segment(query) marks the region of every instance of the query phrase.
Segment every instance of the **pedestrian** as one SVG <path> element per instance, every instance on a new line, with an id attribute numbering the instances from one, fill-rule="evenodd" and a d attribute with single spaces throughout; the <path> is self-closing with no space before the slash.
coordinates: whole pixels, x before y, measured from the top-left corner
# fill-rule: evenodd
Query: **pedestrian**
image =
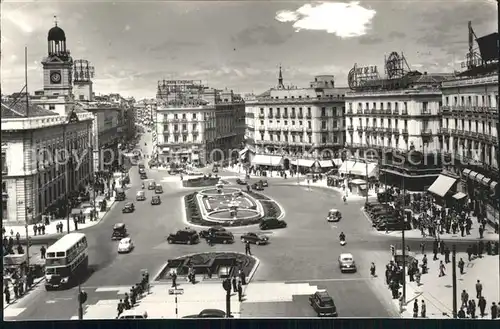
<path id="1" fill-rule="evenodd" d="M 427 257 L 425 254 L 422 260 L 422 274 L 426 274 L 427 272 L 427 266 L 428 262 Z"/>
<path id="2" fill-rule="evenodd" d="M 124 308 L 127 310 L 131 308 L 130 303 L 130 301 L 128 293 L 125 293 L 124 300 Z"/>
<path id="3" fill-rule="evenodd" d="M 177 288 L 177 273 L 173 270 L 172 269 L 171 276 L 172 282 L 172 286 L 173 288 Z"/>
<path id="4" fill-rule="evenodd" d="M 242 301 L 242 295 L 243 297 L 242 290 L 242 286 L 241 281 L 238 281 L 237 288 L 238 298 L 241 303 Z"/>
<path id="5" fill-rule="evenodd" d="M 373 261 L 371 264 L 370 270 L 370 274 L 372 277 L 376 277 L 376 267 Z"/>
<path id="6" fill-rule="evenodd" d="M 416 270 L 415 277 L 417 285 L 418 286 L 422 285 L 421 284 L 421 274 L 419 270 L 418 271 L 418 267 Z"/>
<path id="7" fill-rule="evenodd" d="M 11 298 L 10 294 L 10 290 L 8 284 L 5 284 L 4 291 L 4 293 L 6 304 L 10 304 L 10 296 Z"/>
<path id="8" fill-rule="evenodd" d="M 468 261 L 471 262 L 472 256 L 472 246 L 469 245 L 468 249 L 467 247 Z"/>
<path id="9" fill-rule="evenodd" d="M 476 287 L 475 285 L 476 289 L 476 296 L 477 294 L 476 298 L 479 299 L 482 295 L 482 291 L 483 287 L 480 281 L 481 280 L 477 280 Z"/>
<path id="10" fill-rule="evenodd" d="M 437 253 L 438 255 L 438 249 L 439 248 L 435 247 L 433 249 L 433 258 L 434 262 L 436 260 L 438 260 Z"/>
<path id="11" fill-rule="evenodd" d="M 416 318 L 418 317 L 419 306 L 418 305 L 418 299 L 416 299 L 414 300 L 413 311 L 413 317 Z"/>
<path id="12" fill-rule="evenodd" d="M 117 317 L 118 319 L 123 312 L 124 310 L 124 304 L 122 300 L 121 298 L 117 306 Z"/>
<path id="13" fill-rule="evenodd" d="M 423 254 L 421 255 L 425 254 L 425 243 L 422 242 L 420 245 L 421 254 Z"/>
<path id="14" fill-rule="evenodd" d="M 448 247 L 446 245 L 445 252 L 445 262 L 447 265 L 450 261 L 450 251 Z"/>
<path id="15" fill-rule="evenodd" d="M 13 287 L 14 295 L 16 299 L 19 298 L 19 289 L 18 282 L 15 282 L 13 285 Z"/>
<path id="16" fill-rule="evenodd" d="M 457 316 L 460 319 L 462 319 L 466 317 L 466 312 L 465 314 L 464 308 L 461 308 L 458 313 Z"/>
<path id="17" fill-rule="evenodd" d="M 45 259 L 46 251 L 46 249 L 44 245 L 42 245 L 41 249 L 40 247 L 41 259 Z"/>
<path id="18" fill-rule="evenodd" d="M 234 291 L 237 291 L 237 280 L 236 276 L 233 276 L 231 282 L 232 280 L 232 286 Z"/>
<path id="19" fill-rule="evenodd" d="M 469 294 L 467 293 L 465 289 L 464 289 L 461 294 L 461 300 L 462 302 L 461 307 L 467 307 L 469 298 Z"/>
<path id="20" fill-rule="evenodd" d="M 424 300 L 422 300 L 421 305 L 421 316 L 422 318 L 426 318 L 426 305 Z"/>
<path id="21" fill-rule="evenodd" d="M 16 241 L 19 245 L 20 241 L 20 234 L 18 231 L 16 234 Z"/>
<path id="22" fill-rule="evenodd" d="M 475 318 L 476 316 L 475 317 L 476 308 L 476 304 L 474 299 L 471 299 L 469 303 L 470 305 L 470 312 L 471 318 Z"/>
<path id="23" fill-rule="evenodd" d="M 482 318 L 485 316 L 485 310 L 487 302 L 483 296 L 479 297 L 478 306 L 480 310 L 480 314 Z"/>
<path id="24" fill-rule="evenodd" d="M 445 276 L 445 269 L 446 269 L 444 264 L 443 261 L 440 261 L 439 270 L 439 277 Z"/>
<path id="25" fill-rule="evenodd" d="M 248 255 L 252 255 L 250 247 L 250 243 L 247 241 L 245 244 L 245 254 Z"/>
<path id="26" fill-rule="evenodd" d="M 493 301 L 490 311 L 491 309 L 491 319 L 496 319 L 497 317 L 498 309 L 497 305 Z"/>
<path id="27" fill-rule="evenodd" d="M 484 230 L 483 226 L 480 226 L 478 230 L 479 234 L 479 238 L 482 239 L 483 239 Z"/>
<path id="28" fill-rule="evenodd" d="M 460 274 L 463 275 L 464 273 L 464 268 L 465 264 L 462 258 L 461 257 L 458 263 L 458 267 L 460 271 Z"/>

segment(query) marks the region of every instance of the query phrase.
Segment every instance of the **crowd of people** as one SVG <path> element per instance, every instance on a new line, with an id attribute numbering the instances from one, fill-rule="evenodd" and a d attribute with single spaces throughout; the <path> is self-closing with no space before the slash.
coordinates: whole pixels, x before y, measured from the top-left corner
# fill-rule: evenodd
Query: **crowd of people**
<path id="1" fill-rule="evenodd" d="M 141 281 L 132 286 L 129 293 L 125 293 L 124 298 L 119 300 L 117 307 L 117 318 L 119 318 L 122 313 L 126 310 L 133 308 L 136 304 L 145 294 L 150 292 L 149 275 L 150 273 L 146 272 L 142 274 Z"/>

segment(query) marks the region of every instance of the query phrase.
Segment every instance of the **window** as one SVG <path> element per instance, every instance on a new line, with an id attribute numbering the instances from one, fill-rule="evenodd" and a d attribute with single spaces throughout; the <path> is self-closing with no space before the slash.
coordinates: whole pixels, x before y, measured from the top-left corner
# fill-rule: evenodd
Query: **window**
<path id="1" fill-rule="evenodd" d="M 295 125 L 295 121 L 291 121 L 291 125 L 294 126 Z"/>
<path id="2" fill-rule="evenodd" d="M 183 142 L 187 142 L 187 135 L 183 135 L 182 140 L 183 138 Z"/>
<path id="3" fill-rule="evenodd" d="M 312 143 L 312 136 L 310 135 L 308 135 L 308 143 Z"/>
<path id="4" fill-rule="evenodd" d="M 195 113 L 194 112 L 192 118 L 193 116 L 193 120 L 196 120 L 197 118 L 197 114 Z"/>
<path id="5" fill-rule="evenodd" d="M 424 113 L 428 112 L 429 108 L 428 110 L 428 102 L 422 102 L 422 112 Z"/>
<path id="6" fill-rule="evenodd" d="M 178 119 L 178 114 L 176 114 L 178 113 L 174 114 L 174 119 Z"/>
<path id="7" fill-rule="evenodd" d="M 262 114 L 263 116 L 264 112 L 264 108 L 260 108 L 260 114 Z"/>
<path id="8" fill-rule="evenodd" d="M 49 110 L 55 110 L 55 105 L 49 105 Z"/>
<path id="9" fill-rule="evenodd" d="M 197 124 L 193 124 L 192 126 L 192 130 L 195 131 L 197 130 Z"/>
<path id="10" fill-rule="evenodd" d="M 269 112 L 268 116 L 271 117 L 273 116 L 273 110 L 274 109 L 270 108 L 268 114 Z"/>
<path id="11" fill-rule="evenodd" d="M 264 120 L 260 120 L 260 125 L 263 126 L 264 126 Z"/>
<path id="12" fill-rule="evenodd" d="M 174 131 L 178 131 L 178 126 L 176 123 L 174 126 Z"/>
<path id="13" fill-rule="evenodd" d="M 186 124 L 182 124 L 182 129 L 183 131 L 187 130 L 187 125 Z"/>
<path id="14" fill-rule="evenodd" d="M 323 120 L 322 123 L 322 129 L 326 129 L 327 128 L 326 121 Z"/>
<path id="15" fill-rule="evenodd" d="M 186 115 L 184 112 L 182 115 L 182 119 L 186 119 Z"/>
<path id="16" fill-rule="evenodd" d="M 324 106 L 321 110 L 321 116 L 324 116 L 322 117 L 326 116 L 326 109 Z"/>
<path id="17" fill-rule="evenodd" d="M 307 115 L 310 116 L 311 116 L 311 109 L 309 106 L 307 109 Z"/>
<path id="18" fill-rule="evenodd" d="M 288 125 L 288 121 L 286 120 L 284 120 L 284 125 L 287 126 Z"/>
<path id="19" fill-rule="evenodd" d="M 84 100 L 84 98 L 85 100 L 84 95 L 79 95 L 79 100 Z"/>
<path id="20" fill-rule="evenodd" d="M 1 157 L 1 165 L 2 173 L 7 173 L 8 171 L 6 156 L 6 153 L 2 152 Z"/>
<path id="21" fill-rule="evenodd" d="M 280 108 L 277 108 L 276 111 L 276 116 L 278 116 L 279 118 L 280 114 Z"/>
<path id="22" fill-rule="evenodd" d="M 322 135 L 321 139 L 322 137 L 322 142 L 323 144 L 327 143 L 327 137 L 325 135 Z"/>
<path id="23" fill-rule="evenodd" d="M 312 129 L 312 126 L 311 121 L 308 121 L 308 129 Z"/>
<path id="24" fill-rule="evenodd" d="M 178 135 L 174 135 L 174 142 L 178 142 L 179 140 L 179 139 Z"/>

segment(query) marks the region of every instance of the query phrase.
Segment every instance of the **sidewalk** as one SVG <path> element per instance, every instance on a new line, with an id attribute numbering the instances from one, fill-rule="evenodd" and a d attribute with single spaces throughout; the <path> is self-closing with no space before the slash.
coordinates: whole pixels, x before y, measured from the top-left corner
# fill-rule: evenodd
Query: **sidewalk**
<path id="1" fill-rule="evenodd" d="M 438 277 L 438 270 L 440 259 L 444 261 L 444 256 L 438 254 L 439 260 L 435 261 L 432 260 L 432 253 L 428 259 L 428 264 L 429 272 L 421 276 L 421 285 L 417 286 L 416 282 L 409 282 L 409 278 L 407 275 L 407 281 L 406 298 L 407 304 L 401 316 L 404 318 L 413 318 L 413 304 L 415 299 L 418 299 L 419 311 L 419 318 L 420 314 L 421 301 L 424 300 L 426 305 L 426 317 L 434 319 L 443 318 L 453 318 L 453 312 L 452 262 L 445 264 L 446 268 L 446 275 L 442 277 Z M 488 314 L 486 318 L 490 318 L 489 311 L 492 302 L 496 303 L 500 301 L 499 289 L 499 260 L 498 256 L 484 256 L 468 262 L 467 254 L 458 252 L 456 258 L 457 264 L 461 257 L 465 263 L 464 275 L 461 275 L 457 267 L 457 311 L 460 310 L 461 302 L 461 294 L 464 289 L 469 293 L 469 299 L 475 299 L 477 304 L 475 285 L 479 279 L 483 286 L 483 295 L 486 300 L 486 313 Z M 423 255 L 416 255 L 420 266 Z M 399 309 L 399 303 L 396 299 L 393 301 Z M 477 308 L 476 315 L 479 315 L 479 308 Z M 390 294 L 389 289 L 386 293 Z"/>
<path id="2" fill-rule="evenodd" d="M 341 188 L 337 187 L 329 186 L 327 184 L 327 179 L 325 178 L 326 179 L 318 180 L 315 182 L 310 181 L 309 183 L 305 180 L 299 181 L 298 185 L 314 187 L 318 187 L 330 189 L 338 193 L 339 193 L 340 196 L 346 195 L 346 201 L 354 201 L 365 200 L 366 198 L 367 197 L 355 194 L 354 194 L 350 192 L 346 194 L 346 191 Z M 368 192 L 368 198 L 371 199 L 378 197 L 377 196 L 376 192 L 375 194 L 375 189 L 370 189 Z M 384 190 L 383 189 L 379 189 L 379 192 Z"/>
<path id="3" fill-rule="evenodd" d="M 68 229 L 67 220 L 66 218 L 52 220 L 49 225 L 45 226 L 45 235 L 34 235 L 34 229 L 33 231 L 34 224 L 28 225 L 28 234 L 32 242 L 35 244 L 37 240 L 43 240 L 61 236 L 67 233 Z M 78 223 L 78 229 L 79 231 L 93 226 L 98 224 L 104 217 L 112 208 L 115 202 L 115 198 L 113 195 L 107 202 L 107 210 L 103 212 L 101 211 L 98 212 L 97 219 L 93 221 L 86 219 L 84 224 Z M 26 240 L 26 230 L 25 225 L 12 225 L 6 224 L 2 226 L 6 229 L 6 235 L 8 238 L 11 236 L 15 239 L 17 232 L 19 232 L 21 236 L 20 242 L 25 244 Z M 61 222 L 63 225 L 63 233 L 57 233 L 56 225 Z M 70 216 L 70 232 L 74 231 L 74 225 L 73 220 Z M 14 233 L 11 235 L 11 230 Z"/>

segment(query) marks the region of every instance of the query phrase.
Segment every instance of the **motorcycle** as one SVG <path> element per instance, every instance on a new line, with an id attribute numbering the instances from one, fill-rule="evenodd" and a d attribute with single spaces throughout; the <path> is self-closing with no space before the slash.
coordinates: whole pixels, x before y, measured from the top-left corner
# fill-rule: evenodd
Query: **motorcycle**
<path id="1" fill-rule="evenodd" d="M 143 183 L 142 185 L 142 189 L 145 189 L 145 185 Z"/>
<path id="2" fill-rule="evenodd" d="M 339 236 L 340 244 L 341 246 L 345 246 L 346 244 L 346 239 L 344 234 L 342 234 Z"/>
<path id="3" fill-rule="evenodd" d="M 340 240 L 340 244 L 341 246 L 345 246 L 346 245 L 346 241 L 344 240 Z"/>

